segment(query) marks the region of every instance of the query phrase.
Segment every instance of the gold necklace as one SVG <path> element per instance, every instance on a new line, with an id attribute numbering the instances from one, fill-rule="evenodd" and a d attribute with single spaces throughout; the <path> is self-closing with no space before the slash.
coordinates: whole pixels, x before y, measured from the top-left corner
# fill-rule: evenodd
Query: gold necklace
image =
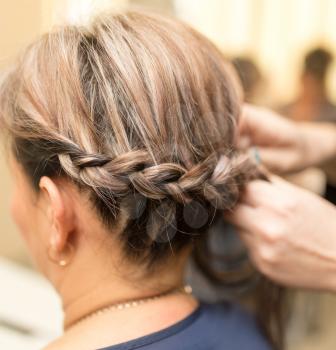
<path id="1" fill-rule="evenodd" d="M 128 300 L 129 301 L 120 302 L 108 305 L 101 308 L 97 310 L 82 317 L 68 326 L 67 325 L 67 330 L 85 321 L 94 317 L 105 313 L 109 311 L 116 310 L 120 310 L 137 307 L 144 304 L 161 298 L 175 293 L 180 293 L 190 295 L 192 294 L 192 288 L 189 284 L 184 286 L 180 286 L 160 293 L 156 295 L 150 296 L 145 298 Z"/>

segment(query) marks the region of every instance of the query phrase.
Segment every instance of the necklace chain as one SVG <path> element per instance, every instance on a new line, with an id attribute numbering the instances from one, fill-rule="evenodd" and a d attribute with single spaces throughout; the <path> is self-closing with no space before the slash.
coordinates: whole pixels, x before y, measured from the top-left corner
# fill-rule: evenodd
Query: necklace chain
<path id="1" fill-rule="evenodd" d="M 67 328 L 69 329 L 91 318 L 105 313 L 109 311 L 116 310 L 121 310 L 136 307 L 161 298 L 169 295 L 177 293 L 188 294 L 192 294 L 192 289 L 190 285 L 184 285 L 186 286 L 181 286 L 162 292 L 159 294 L 147 297 L 140 299 L 134 299 L 122 302 L 115 303 L 101 308 L 93 312 L 82 317 L 68 326 Z"/>

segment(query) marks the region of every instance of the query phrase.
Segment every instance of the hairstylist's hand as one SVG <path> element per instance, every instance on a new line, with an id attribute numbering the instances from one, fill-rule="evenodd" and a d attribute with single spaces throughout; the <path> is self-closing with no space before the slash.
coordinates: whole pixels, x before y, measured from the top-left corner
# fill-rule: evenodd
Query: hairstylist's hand
<path id="1" fill-rule="evenodd" d="M 287 173 L 301 170 L 309 166 L 316 165 L 328 159 L 336 156 L 336 126 L 326 123 L 295 123 L 267 109 L 244 105 L 243 112 L 241 117 L 240 132 L 240 144 L 244 147 L 256 146 L 258 150 L 262 164 L 271 171 L 277 173 Z"/>
<path id="2" fill-rule="evenodd" d="M 237 226 L 239 234 L 249 250 L 250 256 L 255 265 L 263 274 L 280 283 L 288 286 L 336 291 L 336 208 L 321 198 L 307 191 L 294 186 L 277 177 L 271 177 L 271 183 L 259 180 L 250 183 L 247 187 L 242 201 L 233 212 L 225 217 L 232 223 Z"/>

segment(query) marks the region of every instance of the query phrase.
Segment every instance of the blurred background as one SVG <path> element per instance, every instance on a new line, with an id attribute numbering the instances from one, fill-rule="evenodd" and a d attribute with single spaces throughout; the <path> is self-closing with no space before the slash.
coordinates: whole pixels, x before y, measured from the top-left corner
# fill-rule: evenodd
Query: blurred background
<path id="1" fill-rule="evenodd" d="M 85 23 L 91 15 L 106 8 L 120 8 L 131 6 L 151 9 L 158 12 L 177 16 L 186 21 L 214 41 L 235 66 L 241 79 L 247 101 L 274 108 L 288 117 L 298 120 L 329 121 L 336 122 L 336 66 L 334 57 L 336 53 L 336 0 L 330 0 L 49 0 L 0 0 L 0 70 L 5 69 L 26 44 L 53 26 L 64 22 Z M 0 160 L 0 276 L 2 283 L 0 293 L 0 348 L 23 349 L 33 349 L 60 331 L 60 319 L 59 302 L 48 285 L 34 273 L 24 247 L 9 215 L 10 181 L 6 166 L 6 160 L 3 156 Z M 336 336 L 332 327 L 336 319 L 336 297 L 324 294 L 302 292 L 297 294 L 293 307 L 295 312 L 289 327 L 289 349 L 308 349 L 331 350 L 336 348 Z M 334 203 L 336 196 L 336 165 L 330 162 L 319 169 L 309 169 L 303 173 L 292 176 L 290 180 L 321 194 Z M 17 305 L 20 301 L 23 306 L 29 303 L 30 310 L 37 315 L 34 329 L 27 328 L 27 320 L 19 314 L 13 316 L 13 309 L 7 305 Z M 45 326 L 46 317 L 49 321 L 49 327 Z"/>

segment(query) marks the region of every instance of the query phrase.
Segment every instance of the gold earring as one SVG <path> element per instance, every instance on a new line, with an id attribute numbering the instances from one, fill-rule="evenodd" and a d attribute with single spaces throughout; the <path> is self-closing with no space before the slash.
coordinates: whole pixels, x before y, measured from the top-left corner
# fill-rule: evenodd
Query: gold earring
<path id="1" fill-rule="evenodd" d="M 73 250 L 73 246 L 69 243 L 68 242 L 65 248 L 64 248 L 62 252 L 57 252 L 54 245 L 51 244 L 48 249 L 48 254 L 49 260 L 50 260 L 54 263 L 62 267 L 63 267 L 67 266 L 70 262 L 72 258 L 74 249 Z"/>

